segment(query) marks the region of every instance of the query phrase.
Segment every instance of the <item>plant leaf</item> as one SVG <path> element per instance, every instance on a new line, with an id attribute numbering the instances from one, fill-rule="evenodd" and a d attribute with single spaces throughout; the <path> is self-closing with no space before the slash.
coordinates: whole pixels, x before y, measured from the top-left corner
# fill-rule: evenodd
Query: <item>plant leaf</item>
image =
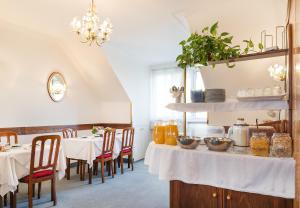
<path id="1" fill-rule="evenodd" d="M 252 48 L 254 47 L 254 44 L 252 40 L 250 38 L 248 45 L 249 43 L 249 47 Z"/>
<path id="2" fill-rule="evenodd" d="M 262 51 L 264 47 L 262 43 L 260 43 L 259 42 L 258 47 L 260 50 L 261 51 Z"/>
<path id="3" fill-rule="evenodd" d="M 202 33 L 204 33 L 208 31 L 209 27 L 206 27 L 202 29 Z"/>
<path id="4" fill-rule="evenodd" d="M 210 29 L 210 33 L 214 36 L 216 36 L 217 33 L 218 23 L 217 21 L 216 23 L 212 25 Z"/>
<path id="5" fill-rule="evenodd" d="M 227 32 L 223 32 L 222 31 L 221 36 L 226 36 L 230 34 Z"/>

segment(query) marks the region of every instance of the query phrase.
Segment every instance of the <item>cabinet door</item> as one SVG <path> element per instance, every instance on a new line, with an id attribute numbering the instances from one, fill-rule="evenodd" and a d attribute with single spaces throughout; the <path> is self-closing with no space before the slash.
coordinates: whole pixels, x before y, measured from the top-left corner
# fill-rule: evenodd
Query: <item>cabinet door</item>
<path id="1" fill-rule="evenodd" d="M 256 194 L 241 192 L 233 191 L 229 190 L 225 190 L 224 193 L 224 202 L 225 208 L 293 208 L 293 200 L 291 200 L 275 197 Z"/>
<path id="2" fill-rule="evenodd" d="M 171 181 L 170 186 L 170 208 L 221 208 L 222 206 L 222 190 L 214 187 L 202 185 L 187 184 L 180 181 Z"/>

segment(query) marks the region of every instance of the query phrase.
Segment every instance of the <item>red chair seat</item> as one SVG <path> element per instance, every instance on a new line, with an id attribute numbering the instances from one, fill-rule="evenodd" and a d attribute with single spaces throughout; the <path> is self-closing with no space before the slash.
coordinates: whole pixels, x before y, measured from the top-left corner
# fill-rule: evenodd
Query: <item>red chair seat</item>
<path id="1" fill-rule="evenodd" d="M 35 179 L 45 177 L 50 176 L 54 174 L 54 171 L 52 170 L 42 170 L 44 171 L 39 171 L 34 173 L 32 177 Z M 29 182 L 29 175 L 28 175 L 24 177 L 19 181 L 27 183 Z"/>
<path id="2" fill-rule="evenodd" d="M 99 159 L 105 158 L 104 159 L 112 157 L 112 153 L 106 153 L 103 155 L 101 155 L 96 158 Z"/>
<path id="3" fill-rule="evenodd" d="M 126 154 L 127 153 L 131 153 L 132 152 L 132 148 L 130 147 L 126 147 L 128 148 L 124 148 L 122 151 L 122 153 Z"/>

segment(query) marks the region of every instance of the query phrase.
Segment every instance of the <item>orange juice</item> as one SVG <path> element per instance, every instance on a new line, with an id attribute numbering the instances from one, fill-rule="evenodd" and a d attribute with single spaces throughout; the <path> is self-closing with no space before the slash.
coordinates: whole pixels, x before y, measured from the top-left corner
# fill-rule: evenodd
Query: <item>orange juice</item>
<path id="1" fill-rule="evenodd" d="M 152 137 L 153 137 L 153 141 L 157 144 L 164 144 L 165 142 L 165 127 L 162 122 L 157 122 L 159 123 L 154 124 L 153 132 Z"/>
<path id="2" fill-rule="evenodd" d="M 172 145 L 177 145 L 178 129 L 178 128 L 175 122 L 174 121 L 170 121 L 165 127 L 165 144 Z"/>

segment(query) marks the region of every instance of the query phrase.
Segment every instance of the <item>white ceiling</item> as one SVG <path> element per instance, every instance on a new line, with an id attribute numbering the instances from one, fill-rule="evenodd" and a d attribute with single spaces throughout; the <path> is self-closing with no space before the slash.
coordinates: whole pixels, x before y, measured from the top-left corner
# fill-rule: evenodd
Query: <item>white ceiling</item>
<path id="1" fill-rule="evenodd" d="M 177 43 L 188 35 L 188 26 L 193 31 L 211 24 L 216 21 L 220 21 L 220 27 L 237 34 L 246 30 L 247 34 L 242 38 L 249 38 L 245 36 L 259 36 L 260 31 L 275 22 L 284 23 L 286 0 L 209 0 L 111 0 L 107 1 L 103 0 L 95 0 L 100 17 L 108 17 L 112 20 L 114 27 L 114 32 L 110 42 L 104 47 L 126 55 L 130 60 L 130 57 L 144 65 L 150 65 L 173 61 L 180 50 Z M 65 40 L 74 41 L 69 23 L 74 16 L 80 16 L 85 13 L 90 3 L 90 0 L 28 0 L 24 1 L 16 0 L 0 0 L 0 18 L 38 30 L 42 31 Z M 252 31 L 249 35 L 249 30 Z"/>

